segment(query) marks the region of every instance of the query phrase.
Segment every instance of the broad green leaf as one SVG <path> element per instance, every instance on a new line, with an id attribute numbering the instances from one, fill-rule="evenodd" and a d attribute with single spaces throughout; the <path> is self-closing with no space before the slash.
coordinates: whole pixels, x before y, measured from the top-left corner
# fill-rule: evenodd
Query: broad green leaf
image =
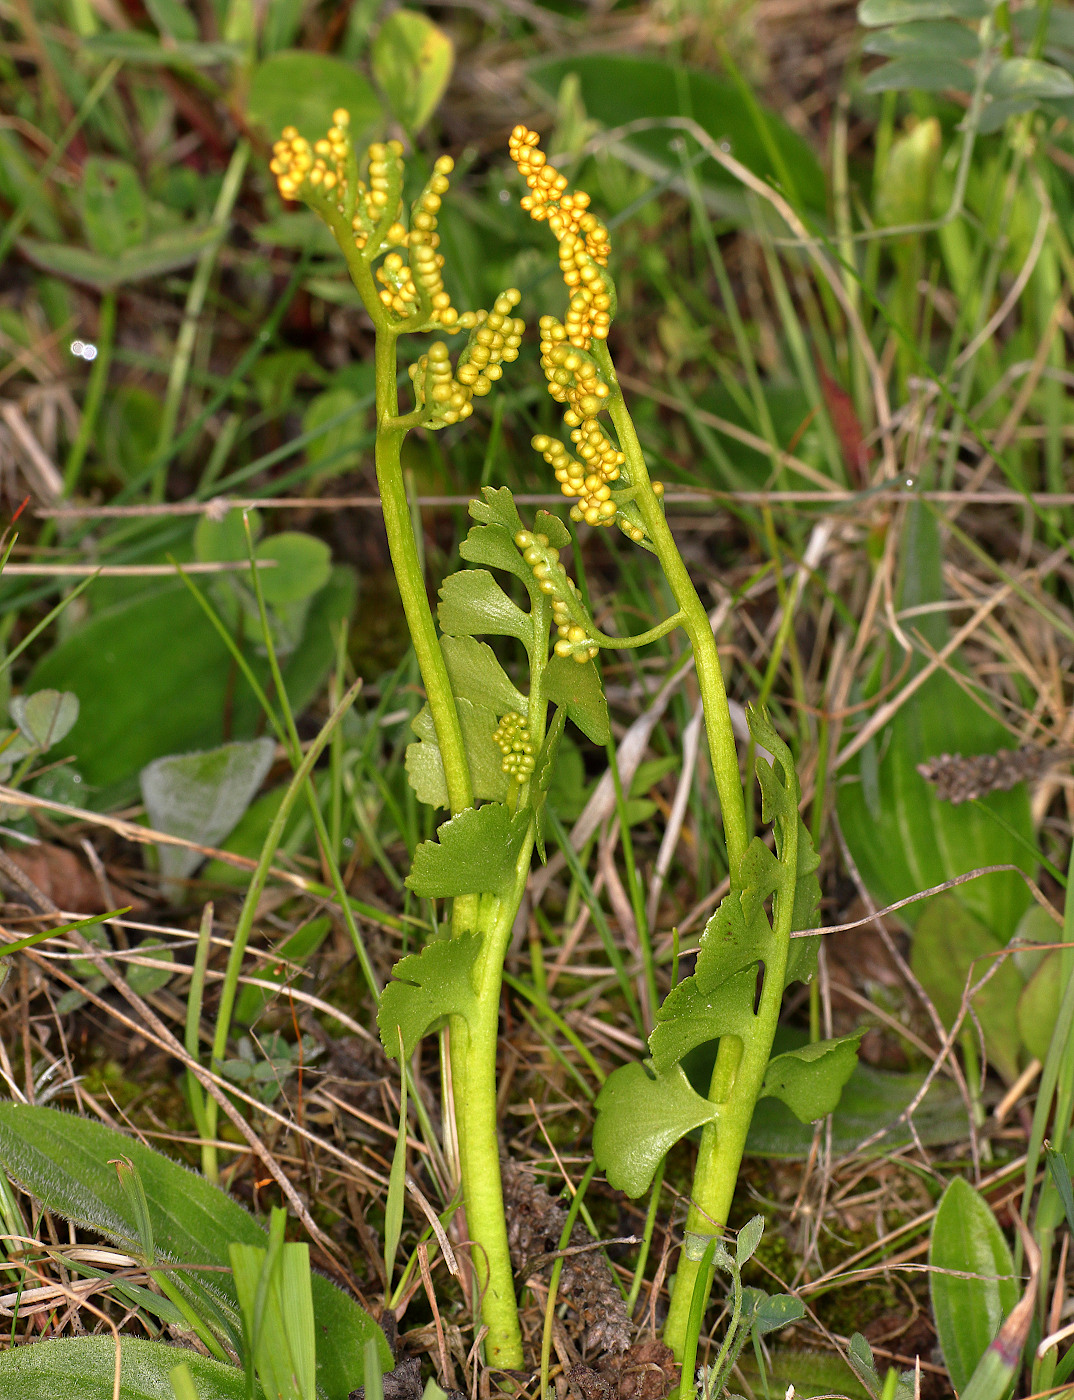
<path id="1" fill-rule="evenodd" d="M 982 19 L 989 11 L 988 0 L 862 0 L 858 7 L 858 22 L 867 27 L 916 22 L 926 20 L 956 18 L 971 19 Z"/>
<path id="2" fill-rule="evenodd" d="M 968 65 L 949 58 L 896 58 L 867 74 L 862 83 L 863 92 L 872 93 L 891 91 L 945 91 L 949 89 L 964 92 L 972 90 L 974 78 L 973 71 Z"/>
<path id="3" fill-rule="evenodd" d="M 165 833 L 216 848 L 230 834 L 261 787 L 274 759 L 275 741 L 269 737 L 246 741 L 238 741 L 207 751 L 163 757 L 144 767 L 140 776 L 141 791 L 151 826 Z M 182 884 L 176 884 L 194 871 L 204 858 L 196 851 L 169 845 L 157 845 L 160 872 L 169 886 L 168 898 L 182 896 Z"/>
<path id="4" fill-rule="evenodd" d="M 596 666 L 591 662 L 580 664 L 571 659 L 553 655 L 548 664 L 545 674 L 546 695 L 549 700 L 565 709 L 568 717 L 595 745 L 606 745 L 611 736 L 607 705 Z"/>
<path id="5" fill-rule="evenodd" d="M 52 244 L 23 239 L 18 242 L 19 249 L 31 263 L 47 272 L 87 285 L 99 291 L 113 290 L 122 285 L 157 277 L 194 263 L 204 249 L 212 245 L 220 236 L 220 230 L 212 226 L 170 231 L 113 256 L 62 244 Z"/>
<path id="6" fill-rule="evenodd" d="M 453 636 L 478 634 L 514 636 L 529 648 L 533 645 L 533 626 L 531 620 L 507 595 L 489 572 L 475 569 L 456 572 L 445 579 L 439 591 L 438 619 L 443 632 Z"/>
<path id="7" fill-rule="evenodd" d="M 69 691 L 62 692 L 52 689 L 42 689 L 27 695 L 13 697 L 9 703 L 9 713 L 25 737 L 36 749 L 47 750 L 67 736 L 78 720 L 80 707 L 77 695 Z"/>
<path id="8" fill-rule="evenodd" d="M 230 1276 L 227 1248 L 232 1241 L 264 1247 L 267 1235 L 245 1208 L 200 1176 L 132 1138 L 85 1118 L 43 1107 L 9 1103 L 0 1104 L 0 1166 L 48 1209 L 96 1232 L 124 1248 L 137 1247 L 137 1227 L 129 1203 L 110 1160 L 125 1156 L 133 1162 L 145 1189 L 158 1254 L 193 1267 L 197 1283 L 235 1308 L 237 1301 Z M 318 1380 L 329 1400 L 345 1400 L 361 1375 L 364 1343 L 371 1338 L 377 1341 L 384 1369 L 392 1369 L 392 1356 L 379 1328 L 354 1300 L 320 1274 L 312 1282 L 318 1338 L 331 1338 L 331 1344 L 318 1347 Z"/>
<path id="9" fill-rule="evenodd" d="M 449 37 L 425 15 L 409 9 L 399 9 L 390 14 L 380 27 L 372 46 L 371 59 L 374 78 L 387 98 L 393 114 L 409 133 L 414 134 L 423 128 L 438 105 L 450 78 L 454 62 L 454 47 Z"/>
<path id="10" fill-rule="evenodd" d="M 507 795 L 508 778 L 502 767 L 503 754 L 491 738 L 498 724 L 495 713 L 484 705 L 457 698 L 456 704 L 475 796 L 478 800 L 503 801 Z M 421 801 L 433 807 L 448 807 L 449 802 L 442 758 L 436 739 L 435 727 L 429 706 L 424 706 L 412 723 L 412 728 L 419 736 L 420 743 L 408 745 L 405 764 L 409 783 Z"/>
<path id="11" fill-rule="evenodd" d="M 1057 949 L 1046 957 L 1019 995 L 1017 1005 L 1017 1024 L 1022 1043 L 1029 1055 L 1042 1061 L 1046 1059 L 1058 1016 L 1063 987 L 1060 975 L 1061 959 Z"/>
<path id="12" fill-rule="evenodd" d="M 510 712 L 527 713 L 527 700 L 514 686 L 497 660 L 491 647 L 468 636 L 444 636 L 440 642 L 449 674 L 453 694 L 474 704 L 487 707 L 498 717 Z"/>
<path id="13" fill-rule="evenodd" d="M 731 890 L 723 899 L 703 931 L 693 977 L 689 979 L 706 995 L 713 995 L 732 977 L 775 953 L 774 936 L 764 910 L 758 902 L 753 905 L 753 919 L 747 923 L 742 911 L 743 899 L 739 890 Z M 764 845 L 757 838 L 756 845 Z"/>
<path id="14" fill-rule="evenodd" d="M 46 1340 L 12 1347 L 0 1354 L 0 1400 L 112 1400 L 117 1346 L 111 1334 Z M 199 1400 L 246 1400 L 244 1371 L 186 1349 L 123 1335 L 121 1346 L 122 1362 L 120 1400 L 174 1400 L 169 1374 L 180 1363 L 187 1365 Z"/>
<path id="15" fill-rule="evenodd" d="M 879 739 L 866 745 L 836 791 L 840 824 L 864 882 L 878 905 L 884 906 L 982 866 L 1012 864 L 1033 875 L 1036 839 L 1025 785 L 956 806 L 941 802 L 917 770 L 917 765 L 942 753 L 979 754 L 1011 746 L 1008 732 L 949 675 L 935 672 L 897 712 Z M 907 609 L 943 600 L 941 568 L 942 550 L 935 521 L 923 506 L 908 510 L 902 544 L 900 606 Z M 978 878 L 959 888 L 957 897 L 1005 944 L 1031 900 L 1024 881 L 1011 871 Z M 915 616 L 915 627 L 933 651 L 940 651 L 949 637 L 944 613 L 932 611 Z M 913 927 L 928 906 L 923 901 L 904 908 L 898 916 Z M 923 656 L 913 656 L 911 677 L 925 664 Z M 896 652 L 889 659 L 894 671 L 901 660 Z"/>
<path id="16" fill-rule="evenodd" d="M 911 951 L 911 968 L 931 998 L 944 1024 L 951 1028 L 957 1016 L 972 965 L 971 984 L 983 977 L 1004 945 L 952 895 L 945 894 L 934 899 L 914 930 Z M 995 1067 L 1008 1083 L 1017 1077 L 1019 1066 L 1018 1003 L 1023 983 L 1009 955 L 972 1002 L 984 1034 L 986 1050 Z M 973 1034 L 972 1022 L 966 1022 Z"/>
<path id="17" fill-rule="evenodd" d="M 1024 96 L 989 100 L 981 112 L 978 123 L 978 130 L 985 134 L 1000 130 L 1010 118 L 1034 109 L 1038 104 L 1038 98 Z"/>
<path id="18" fill-rule="evenodd" d="M 1013 1261 L 1008 1246 L 988 1204 L 963 1178 L 955 1177 L 946 1188 L 935 1216 L 929 1248 L 929 1285 L 937 1334 L 955 1393 L 961 1393 L 1004 1320 L 1017 1301 L 1020 1289 L 1014 1277 Z M 978 1277 L 955 1277 L 956 1273 L 970 1273 Z"/>
<path id="19" fill-rule="evenodd" d="M 844 1086 L 856 1067 L 863 1029 L 847 1036 L 831 1040 L 814 1042 L 776 1056 L 768 1062 L 760 1097 L 775 1097 L 784 1102 L 802 1123 L 812 1123 L 832 1112 L 838 1104 Z"/>
<path id="20" fill-rule="evenodd" d="M 381 122 L 381 107 L 372 87 L 356 69 L 341 59 L 325 54 L 291 49 L 274 53 L 256 66 L 251 76 L 247 96 L 247 117 L 272 141 L 286 125 L 294 125 L 307 140 L 314 141 L 323 137 L 332 123 L 332 113 L 342 107 L 351 114 L 350 134 L 359 148 L 362 137 Z"/>
<path id="21" fill-rule="evenodd" d="M 859 1061 L 843 1090 L 842 1096 L 831 1118 L 833 1152 L 851 1154 L 863 1140 L 881 1132 L 881 1140 L 869 1150 L 873 1153 L 891 1152 L 912 1142 L 911 1132 L 901 1115 L 921 1088 L 925 1072 L 895 1073 L 880 1070 Z M 746 1150 L 755 1156 L 807 1159 L 814 1140 L 814 1127 L 801 1123 L 781 1101 L 770 1097 L 756 1103 Z M 924 1146 L 944 1146 L 964 1140 L 968 1129 L 965 1107 L 957 1087 L 947 1079 L 934 1079 L 912 1122 Z"/>
<path id="22" fill-rule="evenodd" d="M 437 840 L 423 842 L 417 847 L 406 884 L 414 893 L 427 898 L 440 898 L 476 893 L 507 894 L 517 882 L 516 866 L 529 823 L 528 812 L 512 817 L 506 806 L 499 803 L 488 803 L 478 808 L 467 808 L 438 827 Z"/>
<path id="23" fill-rule="evenodd" d="M 631 165 L 658 180 L 669 178 L 679 187 L 683 171 L 675 143 L 681 135 L 693 151 L 693 138 L 658 124 L 662 118 L 689 117 L 696 121 L 706 133 L 762 179 L 780 181 L 782 170 L 793 177 L 796 195 L 807 208 L 821 213 L 827 206 L 825 179 L 814 151 L 776 112 L 744 97 L 731 81 L 665 59 L 605 53 L 577 55 L 538 64 L 528 73 L 551 97 L 555 97 L 565 76 L 576 74 L 587 116 L 611 130 L 646 117 L 654 121 L 654 128 L 619 139 L 614 150 Z M 696 167 L 706 201 L 714 211 L 741 221 L 748 218 L 748 202 L 737 179 L 711 160 Z M 773 146 L 781 159 L 773 162 Z"/>
<path id="24" fill-rule="evenodd" d="M 377 1021 L 382 1043 L 389 1058 L 399 1058 L 399 1031 L 402 1035 L 404 1059 L 408 1059 L 424 1035 L 438 1022 L 449 1015 L 473 1016 L 478 1006 L 473 984 L 474 967 L 482 947 L 482 940 L 478 935 L 467 934 L 430 943 L 419 953 L 404 957 L 393 969 L 393 979 L 384 989 L 378 1011 Z"/>
<path id="25" fill-rule="evenodd" d="M 223 743 L 223 716 L 230 702 L 232 737 L 253 738 L 262 715 L 259 704 L 241 677 L 236 681 L 229 652 L 182 581 L 125 600 L 92 615 L 37 664 L 26 689 L 50 688 L 74 690 L 82 698 L 78 722 L 52 755 L 59 758 L 75 753 L 86 785 L 101 789 L 94 802 L 129 801 L 137 791 L 137 777 L 144 765 L 159 757 Z M 312 700 L 335 660 L 334 628 L 352 612 L 356 588 L 354 574 L 349 568 L 335 567 L 327 585 L 312 601 L 299 647 L 285 660 L 283 675 L 291 705 L 298 713 Z M 249 664 L 263 686 L 270 686 L 269 665 L 249 644 L 246 649 Z"/>
<path id="26" fill-rule="evenodd" d="M 266 603 L 273 606 L 305 600 L 325 586 L 331 574 L 331 552 L 328 545 L 310 534 L 299 532 L 285 532 L 271 536 L 259 544 L 255 551 L 257 560 L 275 560 L 276 567 L 264 570 L 258 577 Z"/>
<path id="27" fill-rule="evenodd" d="M 746 1037 L 753 1033 L 755 1020 L 753 1008 L 757 984 L 757 966 L 751 964 L 707 993 L 699 985 L 697 976 L 686 979 L 674 987 L 657 1012 L 657 1023 L 648 1040 L 656 1071 L 668 1071 L 692 1049 L 727 1035 Z"/>
<path id="28" fill-rule="evenodd" d="M 593 1155 L 612 1186 L 636 1199 L 646 1191 L 660 1162 L 675 1143 L 692 1130 L 718 1119 L 719 1108 L 695 1091 L 679 1064 L 660 1074 L 637 1062 L 617 1068 L 606 1080 L 596 1100 L 597 1115 L 593 1130 Z"/>
<path id="29" fill-rule="evenodd" d="M 147 204 L 137 172 L 128 162 L 92 156 L 83 163 L 81 178 L 81 215 L 87 239 L 95 252 L 109 258 L 121 255 L 144 240 L 147 226 Z"/>
<path id="30" fill-rule="evenodd" d="M 863 52 L 889 57 L 975 60 L 980 50 L 980 41 L 973 30 L 954 20 L 939 19 L 913 23 L 898 24 L 869 34 L 863 42 Z"/>
<path id="31" fill-rule="evenodd" d="M 1023 57 L 1003 59 L 989 74 L 986 86 L 987 91 L 996 98 L 1025 98 L 1048 99 L 1074 96 L 1074 78 L 1062 68 L 1050 63 Z"/>
<path id="32" fill-rule="evenodd" d="M 125 385 L 114 393 L 98 433 L 98 447 L 110 468 L 125 482 L 135 479 L 155 453 L 163 415 L 163 407 L 159 396 L 137 385 Z"/>

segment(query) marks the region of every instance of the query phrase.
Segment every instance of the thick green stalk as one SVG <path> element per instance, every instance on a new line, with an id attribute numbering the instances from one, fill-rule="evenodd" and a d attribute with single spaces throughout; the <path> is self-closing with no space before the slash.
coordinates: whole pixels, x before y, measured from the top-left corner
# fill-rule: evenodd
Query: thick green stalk
<path id="1" fill-rule="evenodd" d="M 630 414 L 623 398 L 607 346 L 603 341 L 594 341 L 592 353 L 612 391 L 607 406 L 626 460 L 631 484 L 637 488 L 634 499 L 683 618 L 682 623 L 694 653 L 714 777 L 721 805 L 729 868 L 733 879 L 749 840 L 737 752 L 716 643 L 708 617 L 679 552 L 649 478 L 643 452 Z"/>
<path id="2" fill-rule="evenodd" d="M 722 1038 L 709 1092 L 710 1099 L 721 1105 L 718 1121 L 703 1129 L 685 1231 L 703 1235 L 719 1233 L 727 1222 L 753 1112 L 762 1087 L 781 1010 L 786 975 L 797 868 L 797 826 L 789 822 L 780 859 L 785 878 L 776 897 L 774 953 L 764 964 L 764 982 L 753 1031 L 746 1041 L 733 1036 Z M 687 1258 L 682 1250 L 662 1339 L 681 1358 L 686 1339 L 691 1300 L 701 1263 Z M 711 1268 L 706 1281 L 706 1296 L 712 1285 Z"/>

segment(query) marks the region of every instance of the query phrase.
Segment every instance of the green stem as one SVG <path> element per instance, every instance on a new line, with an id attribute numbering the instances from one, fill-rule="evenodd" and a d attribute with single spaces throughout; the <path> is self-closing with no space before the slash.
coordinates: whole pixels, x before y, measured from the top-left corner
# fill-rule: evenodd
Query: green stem
<path id="1" fill-rule="evenodd" d="M 97 354 L 88 381 L 79 430 L 65 463 L 63 483 L 63 497 L 68 498 L 75 488 L 97 421 L 111 363 L 116 317 L 116 291 L 110 288 L 102 296 L 99 313 L 97 344 Z"/>
<path id="2" fill-rule="evenodd" d="M 680 555 L 658 499 L 650 481 L 640 441 L 621 391 L 606 343 L 596 340 L 591 350 L 611 391 L 607 404 L 626 461 L 631 485 L 638 488 L 635 500 L 651 541 L 683 617 L 682 623 L 692 646 L 703 704 L 712 767 L 720 801 L 730 871 L 734 878 L 749 841 L 737 752 L 716 643 L 707 614 Z"/>
<path id="3" fill-rule="evenodd" d="M 377 331 L 375 358 L 378 430 L 375 447 L 375 463 L 390 554 L 405 615 L 431 711 L 442 759 L 452 815 L 473 805 L 473 790 L 459 719 L 444 658 L 437 637 L 416 545 L 402 473 L 400 453 L 406 430 L 385 425 L 398 416 L 396 337 Z"/>
<path id="4" fill-rule="evenodd" d="M 780 859 L 784 877 L 776 897 L 772 951 L 763 965 L 763 987 L 751 1034 L 745 1039 L 727 1036 L 721 1040 L 708 1097 L 720 1106 L 718 1121 L 703 1129 L 685 1231 L 700 1234 L 720 1234 L 728 1219 L 752 1116 L 765 1077 L 783 999 L 797 870 L 797 825 L 788 823 Z M 691 1302 L 701 1263 L 687 1258 L 682 1251 L 663 1338 L 678 1358 L 682 1356 L 687 1336 Z M 706 1291 L 712 1287 L 710 1268 Z"/>

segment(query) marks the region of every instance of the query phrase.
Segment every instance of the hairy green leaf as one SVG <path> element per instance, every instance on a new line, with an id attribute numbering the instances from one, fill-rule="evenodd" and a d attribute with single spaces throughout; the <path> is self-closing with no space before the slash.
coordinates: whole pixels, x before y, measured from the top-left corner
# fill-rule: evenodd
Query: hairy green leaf
<path id="1" fill-rule="evenodd" d="M 547 698 L 565 709 L 568 717 L 594 744 L 606 745 L 611 736 L 607 707 L 598 672 L 592 662 L 580 664 L 571 659 L 554 655 L 549 662 L 545 676 Z"/>
<path id="2" fill-rule="evenodd" d="M 675 1142 L 693 1130 L 718 1119 L 719 1109 L 691 1086 L 682 1068 L 676 1064 L 662 1073 L 636 1062 L 617 1068 L 604 1083 L 596 1101 L 597 1115 L 593 1131 L 593 1154 L 611 1185 L 636 1199 L 649 1187 L 657 1166 Z"/>
<path id="3" fill-rule="evenodd" d="M 79 714 L 79 699 L 75 693 L 44 689 L 28 695 L 14 696 L 9 703 L 9 712 L 22 733 L 35 747 L 44 751 L 61 741 L 76 724 Z"/>
<path id="4" fill-rule="evenodd" d="M 389 1058 L 399 1058 L 399 1031 L 402 1035 L 404 1059 L 408 1059 L 417 1045 L 430 1028 L 449 1015 L 473 1016 L 477 1005 L 473 982 L 473 972 L 483 941 L 478 935 L 466 934 L 456 938 L 437 941 L 427 945 L 420 953 L 407 956 L 393 967 L 393 979 L 382 993 L 377 1020 L 382 1043 Z"/>
<path id="5" fill-rule="evenodd" d="M 46 1340 L 18 1346 L 0 1353 L 0 1400 L 90 1400 L 112 1400 L 117 1354 L 116 1341 L 109 1335 Z M 182 1362 L 189 1368 L 199 1400 L 246 1400 L 245 1376 L 241 1367 L 229 1366 L 191 1350 L 124 1335 L 121 1342 L 121 1400 L 173 1400 L 170 1371 Z"/>
<path id="6" fill-rule="evenodd" d="M 273 762 L 276 742 L 270 737 L 237 742 L 206 751 L 163 757 L 144 767 L 140 776 L 141 791 L 152 827 L 169 835 L 216 847 L 231 833 L 261 786 Z M 160 870 L 171 898 L 183 893 L 179 882 L 195 870 L 204 858 L 198 851 L 160 843 L 157 847 Z"/>
<path id="7" fill-rule="evenodd" d="M 951 1181 L 941 1199 L 933 1225 L 929 1251 L 929 1284 L 937 1333 L 954 1390 L 960 1394 L 1019 1297 L 1010 1250 L 989 1206 L 967 1181 L 958 1176 Z"/>
<path id="8" fill-rule="evenodd" d="M 499 803 L 488 803 L 478 808 L 466 808 L 439 827 L 436 841 L 425 841 L 417 847 L 406 885 L 417 894 L 430 899 L 475 893 L 506 894 L 516 882 L 516 865 L 529 823 L 528 811 L 512 817 L 506 806 Z"/>
<path id="9" fill-rule="evenodd" d="M 805 1308 L 801 1300 L 789 1294 L 768 1295 L 761 1289 L 749 1288 L 743 1290 L 743 1319 L 751 1319 L 751 1334 L 763 1337 L 805 1317 Z"/>
<path id="10" fill-rule="evenodd" d="M 229 1270 L 228 1243 L 241 1242 L 265 1246 L 266 1232 L 240 1204 L 197 1174 L 130 1137 L 91 1120 L 45 1107 L 0 1103 L 0 1167 L 48 1209 L 102 1235 L 122 1248 L 137 1250 L 138 1227 L 111 1160 L 125 1156 L 132 1161 L 144 1186 L 158 1255 L 193 1269 L 196 1283 L 233 1310 L 238 1305 Z M 384 1369 L 392 1369 L 392 1355 L 378 1326 L 350 1296 L 319 1274 L 312 1281 L 318 1340 L 318 1382 L 330 1400 L 345 1400 L 362 1375 L 363 1347 L 370 1338 L 378 1344 Z M 184 1272 L 172 1276 L 181 1286 Z"/>
<path id="11" fill-rule="evenodd" d="M 528 701 L 514 686 L 497 660 L 490 646 L 469 636 L 444 636 L 440 642 L 449 674 L 453 694 L 457 697 L 488 708 L 498 717 L 509 712 L 527 714 Z"/>
<path id="12" fill-rule="evenodd" d="M 480 634 L 514 636 L 529 649 L 533 644 L 533 628 L 531 620 L 507 595 L 487 570 L 465 570 L 448 576 L 441 585 L 438 617 L 442 631 L 453 636 Z"/>
<path id="13" fill-rule="evenodd" d="M 784 1102 L 802 1123 L 814 1122 L 832 1112 L 838 1104 L 844 1086 L 856 1067 L 863 1029 L 844 1037 L 811 1043 L 776 1056 L 768 1063 L 760 1097 L 775 1097 Z"/>

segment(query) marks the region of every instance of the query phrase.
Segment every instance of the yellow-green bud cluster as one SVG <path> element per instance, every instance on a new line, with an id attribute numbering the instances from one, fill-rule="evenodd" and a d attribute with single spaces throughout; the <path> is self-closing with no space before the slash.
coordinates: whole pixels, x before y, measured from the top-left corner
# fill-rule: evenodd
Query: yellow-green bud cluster
<path id="1" fill-rule="evenodd" d="M 424 426 L 435 429 L 459 422 L 473 413 L 472 398 L 487 395 L 502 373 L 502 363 L 511 362 L 517 358 L 525 328 L 524 320 L 509 315 L 520 299 L 519 290 L 511 288 L 500 294 L 491 311 L 467 312 L 457 318 L 456 329 L 471 329 L 469 341 L 460 354 L 457 367 L 453 370 L 447 346 L 439 340 L 409 369 L 419 407 L 431 406 L 435 408 L 434 416 L 424 421 Z"/>
<path id="2" fill-rule="evenodd" d="M 335 198 L 342 209 L 347 193 L 348 165 L 351 149 L 348 131 L 350 113 L 341 108 L 333 113 L 333 124 L 326 136 L 312 145 L 292 126 L 285 127 L 279 140 L 274 143 L 270 169 L 276 177 L 281 196 L 289 200 L 303 199 L 313 195 L 325 196 L 335 192 Z"/>
<path id="3" fill-rule="evenodd" d="M 459 319 L 459 328 L 472 330 L 468 342 L 460 355 L 457 372 L 459 382 L 470 387 L 475 395 L 482 396 L 490 391 L 492 383 L 502 377 L 502 363 L 509 363 L 517 359 L 525 328 L 525 321 L 510 314 L 522 297 L 517 289 L 509 288 L 498 296 L 491 311 L 480 310 L 466 313 Z"/>
<path id="4" fill-rule="evenodd" d="M 493 740 L 503 753 L 502 766 L 504 772 L 520 782 L 526 781 L 534 771 L 535 763 L 534 747 L 529 729 L 523 716 L 516 712 L 510 712 L 503 716 L 493 735 Z"/>
<path id="5" fill-rule="evenodd" d="M 590 641 L 588 631 L 582 623 L 586 616 L 579 589 L 567 575 L 559 557 L 559 550 L 552 546 L 546 534 L 521 531 L 514 538 L 515 544 L 522 552 L 524 560 L 531 568 L 541 591 L 551 598 L 553 619 L 558 635 L 554 650 L 561 657 L 570 656 L 581 665 L 596 656 L 599 648 Z"/>
<path id="6" fill-rule="evenodd" d="M 605 271 L 610 250 L 608 231 L 589 210 L 590 196 L 583 190 L 569 192 L 567 179 L 548 163 L 537 133 L 520 124 L 514 128 L 509 139 L 509 152 L 531 191 L 520 202 L 535 221 L 547 221 L 558 243 L 561 272 L 571 295 L 567 319 L 569 342 L 581 349 L 588 349 L 593 339 L 606 339 L 614 309 L 614 290 Z"/>
<path id="7" fill-rule="evenodd" d="M 349 113 L 341 107 L 333 115 L 333 125 L 326 137 L 310 145 L 294 127 L 287 127 L 273 147 L 272 170 L 283 198 L 303 201 L 322 214 L 341 238 L 348 222 L 354 245 L 369 261 L 385 252 L 390 253 L 376 274 L 382 288 L 378 297 L 398 320 L 414 320 L 452 332 L 459 329 L 459 316 L 444 286 L 436 220 L 454 165 L 450 156 L 439 156 L 424 189 L 410 209 L 409 228 L 402 218 L 403 148 L 400 142 L 375 143 L 368 148 L 366 180 L 360 179 L 349 133 Z M 406 259 L 398 252 L 391 249 L 407 250 Z"/>

